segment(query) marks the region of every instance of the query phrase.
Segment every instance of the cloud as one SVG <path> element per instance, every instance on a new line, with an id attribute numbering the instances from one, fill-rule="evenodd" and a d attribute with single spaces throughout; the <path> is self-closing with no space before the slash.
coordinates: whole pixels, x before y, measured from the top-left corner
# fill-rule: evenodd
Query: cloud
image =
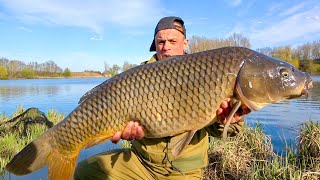
<path id="1" fill-rule="evenodd" d="M 19 29 L 20 30 L 27 32 L 32 32 L 32 30 L 23 26 L 20 26 Z"/>
<path id="2" fill-rule="evenodd" d="M 61 0 L 0 0 L 2 6 L 7 14 L 16 18 L 25 23 L 60 26 L 81 27 L 89 29 L 95 33 L 100 34 L 107 28 L 111 26 L 130 27 L 139 27 L 149 23 L 161 16 L 160 3 L 156 0 L 121 0 L 123 1 L 111 0 L 106 1 L 98 0 L 93 0 L 89 1 L 83 0 L 71 0 L 67 1 Z"/>
<path id="3" fill-rule="evenodd" d="M 279 14 L 281 16 L 285 16 L 292 15 L 296 13 L 300 10 L 304 8 L 305 4 L 306 3 L 302 3 L 298 4 L 284 11 Z"/>
<path id="4" fill-rule="evenodd" d="M 226 1 L 233 6 L 237 6 L 241 4 L 242 0 L 228 0 L 230 1 Z"/>
<path id="5" fill-rule="evenodd" d="M 306 40 L 305 37 L 311 37 L 312 34 L 314 39 L 316 34 L 319 36 L 320 29 L 319 16 L 320 8 L 316 6 L 312 8 L 292 14 L 293 10 L 284 13 L 289 16 L 274 22 L 273 23 L 274 19 L 270 19 L 269 22 L 264 24 L 264 26 L 256 26 L 256 24 L 251 24 L 251 29 L 249 33 L 250 40 L 254 42 L 253 44 L 258 44 L 266 46 L 269 46 L 273 44 L 289 43 L 291 41 L 295 40 L 297 41 Z"/>
<path id="6" fill-rule="evenodd" d="M 96 36 L 90 38 L 90 40 L 99 41 L 103 40 L 103 36 L 99 35 L 96 35 Z"/>

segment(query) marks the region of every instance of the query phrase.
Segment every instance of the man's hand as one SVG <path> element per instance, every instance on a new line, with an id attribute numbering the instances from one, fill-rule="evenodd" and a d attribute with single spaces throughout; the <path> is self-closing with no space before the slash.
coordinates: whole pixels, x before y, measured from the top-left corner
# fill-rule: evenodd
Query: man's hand
<path id="1" fill-rule="evenodd" d="M 111 140 L 113 143 L 117 143 L 120 139 L 129 140 L 139 140 L 144 136 L 144 132 L 142 126 L 137 122 L 133 121 L 129 121 L 129 122 L 126 127 L 123 131 L 122 133 L 119 131 L 115 133 Z"/>
<path id="2" fill-rule="evenodd" d="M 218 118 L 222 124 L 225 124 L 227 119 L 227 118 L 232 110 L 232 103 L 230 98 L 227 98 L 226 100 L 221 103 L 220 108 L 216 111 Z M 237 113 L 239 112 L 235 113 L 235 114 L 231 120 L 231 124 L 238 122 L 242 117 L 243 114 L 247 114 L 250 113 L 250 109 L 246 106 L 243 106 L 238 109 L 242 108 L 241 109 L 241 114 Z"/>

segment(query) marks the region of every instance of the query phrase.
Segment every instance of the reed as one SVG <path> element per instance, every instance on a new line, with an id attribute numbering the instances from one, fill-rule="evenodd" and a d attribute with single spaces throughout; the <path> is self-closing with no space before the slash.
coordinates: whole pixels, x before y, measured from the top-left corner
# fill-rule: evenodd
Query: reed
<path id="1" fill-rule="evenodd" d="M 302 125 L 300 134 L 296 149 L 289 145 L 286 146 L 285 154 L 279 155 L 275 153 L 274 154 L 270 136 L 265 135 L 259 125 L 254 128 L 249 127 L 245 127 L 243 132 L 234 137 L 227 140 L 227 142 L 223 142 L 219 139 L 211 137 L 209 153 L 209 166 L 205 170 L 204 179 L 320 179 L 320 124 L 309 121 Z"/>

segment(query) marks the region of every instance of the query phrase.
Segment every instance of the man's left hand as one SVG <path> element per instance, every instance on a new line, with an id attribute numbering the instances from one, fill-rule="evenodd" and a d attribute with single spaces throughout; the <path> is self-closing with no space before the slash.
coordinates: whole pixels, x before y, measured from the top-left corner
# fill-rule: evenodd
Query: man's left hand
<path id="1" fill-rule="evenodd" d="M 220 108 L 216 111 L 218 118 L 222 124 L 225 124 L 227 119 L 227 118 L 232 110 L 232 103 L 231 98 L 227 98 L 226 100 L 221 103 Z M 248 107 L 244 106 L 242 106 L 242 112 L 244 113 L 242 114 L 235 113 L 231 120 L 231 124 L 235 123 L 241 120 L 242 116 L 244 114 L 246 114 L 250 113 L 250 109 Z"/>

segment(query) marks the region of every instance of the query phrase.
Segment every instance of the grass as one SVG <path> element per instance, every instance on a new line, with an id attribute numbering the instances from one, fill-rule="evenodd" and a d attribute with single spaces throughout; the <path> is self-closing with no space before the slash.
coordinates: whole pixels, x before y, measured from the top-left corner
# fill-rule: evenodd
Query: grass
<path id="1" fill-rule="evenodd" d="M 312 121 L 309 121 L 301 126 L 300 134 L 297 138 L 297 148 L 295 149 L 287 145 L 285 154 L 279 155 L 274 153 L 271 141 L 271 137 L 265 134 L 258 124 L 255 128 L 245 126 L 243 132 L 234 137 L 230 138 L 224 143 L 218 138 L 210 137 L 209 152 L 209 166 L 205 168 L 204 179 L 320 179 L 320 124 Z M 22 126 L 15 132 L 10 131 L 10 127 L 2 123 L 22 113 L 25 109 L 19 107 L 15 113 L 10 117 L 6 117 L 0 113 L 0 174 L 4 173 L 4 167 L 15 154 L 20 151 L 23 147 L 41 134 L 46 130 L 46 126 L 37 124 L 34 125 L 29 129 L 26 137 L 21 138 Z M 49 120 L 56 124 L 65 116 L 53 110 L 49 110 L 46 114 Z M 122 148 L 130 148 L 131 144 L 127 141 L 123 141 Z"/>
<path id="2" fill-rule="evenodd" d="M 7 163 L 13 158 L 13 156 L 21 150 L 29 143 L 48 129 L 47 128 L 46 126 L 41 124 L 31 124 L 29 128 L 28 126 L 27 136 L 21 138 L 21 134 L 23 130 L 23 125 L 21 124 L 18 128 L 17 130 L 12 131 L 11 127 L 10 129 L 10 124 L 2 124 L 5 122 L 20 114 L 26 110 L 22 107 L 18 107 L 16 111 L 12 116 L 8 117 L 5 117 L 2 113 L 0 116 L 0 171 L 0 175 L 4 173 L 4 168 Z M 64 115 L 60 114 L 53 110 L 49 110 L 46 115 L 49 120 L 55 124 L 62 120 L 64 116 Z"/>
<path id="3" fill-rule="evenodd" d="M 272 150 L 271 138 L 263 133 L 259 126 L 255 128 L 245 127 L 243 132 L 232 138 L 229 138 L 227 142 L 224 143 L 219 139 L 211 137 L 209 156 L 209 166 L 205 170 L 204 179 L 298 179 L 320 179 L 320 124 L 310 121 L 303 124 L 297 145 L 297 149 L 287 146 L 285 155 L 277 155 Z"/>

